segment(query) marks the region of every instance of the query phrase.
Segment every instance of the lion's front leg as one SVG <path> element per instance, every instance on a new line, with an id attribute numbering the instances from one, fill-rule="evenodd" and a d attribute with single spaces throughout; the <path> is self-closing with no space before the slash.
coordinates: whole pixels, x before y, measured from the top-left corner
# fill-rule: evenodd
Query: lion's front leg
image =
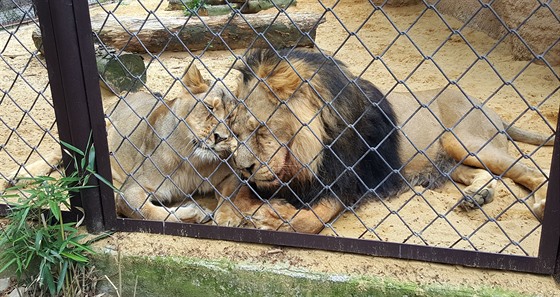
<path id="1" fill-rule="evenodd" d="M 273 199 L 269 201 L 262 202 L 260 207 L 251 215 L 251 219 L 248 223 L 253 225 L 254 228 L 291 232 L 307 233 L 316 234 L 322 231 L 326 224 L 331 221 L 334 217 L 342 211 L 343 205 L 336 199 L 324 198 L 310 208 L 306 209 L 299 209 L 288 203 L 280 199 Z"/>
<path id="2" fill-rule="evenodd" d="M 153 201 L 164 202 L 172 201 L 170 197 L 163 197 L 155 198 L 153 191 L 149 186 L 143 187 L 139 185 L 132 185 L 122 190 L 122 193 L 116 193 L 116 209 L 118 213 L 126 217 L 135 219 L 174 222 L 199 223 L 203 223 L 208 221 L 207 213 L 211 212 L 207 210 L 193 201 L 184 204 L 180 206 L 173 207 L 169 207 L 161 205 L 155 205 Z"/>
<path id="3" fill-rule="evenodd" d="M 292 232 L 309 233 L 319 233 L 329 221 L 342 211 L 343 206 L 337 199 L 323 198 L 309 209 L 299 209 L 281 199 L 262 200 L 255 196 L 249 187 L 243 186 L 234 198 L 228 199 L 221 199 L 214 214 L 214 221 L 217 225 L 224 226 L 257 228 L 258 229 Z"/>
<path id="4" fill-rule="evenodd" d="M 222 195 L 218 197 L 218 203 L 213 215 L 213 223 L 220 226 L 237 227 L 241 227 L 245 225 L 246 221 L 246 214 L 254 212 L 261 203 L 260 200 L 256 199 L 250 189 L 246 186 L 242 186 L 236 194 L 235 191 L 221 190 Z M 227 195 L 223 192 L 231 192 L 231 194 Z"/>

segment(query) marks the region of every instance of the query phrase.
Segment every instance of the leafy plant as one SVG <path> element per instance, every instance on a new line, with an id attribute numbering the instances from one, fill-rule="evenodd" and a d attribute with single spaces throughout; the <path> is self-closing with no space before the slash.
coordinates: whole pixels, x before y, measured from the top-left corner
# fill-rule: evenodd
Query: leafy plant
<path id="1" fill-rule="evenodd" d="M 51 296 L 56 296 L 63 292 L 69 292 L 72 281 L 73 271 L 80 270 L 88 263 L 88 254 L 93 252 L 87 243 L 83 243 L 84 237 L 88 234 L 81 234 L 77 229 L 82 222 L 64 222 L 62 209 L 71 209 L 69 199 L 71 194 L 90 187 L 88 181 L 92 175 L 98 177 L 102 182 L 109 183 L 94 171 L 95 150 L 92 144 L 87 144 L 86 153 L 67 143 L 62 144 L 68 149 L 64 152 L 74 156 L 74 165 L 77 170 L 66 176 L 58 178 L 43 176 L 27 178 L 23 184 L 7 189 L 7 193 L 17 192 L 17 194 L 5 194 L 4 198 L 18 200 L 10 208 L 10 212 L 7 218 L 8 222 L 0 236 L 0 272 L 10 269 L 15 270 L 19 280 L 26 279 L 38 284 L 43 289 L 47 289 Z M 37 266 L 39 271 L 34 270 Z"/>
<path id="2" fill-rule="evenodd" d="M 187 0 L 189 1 L 185 1 L 183 8 L 183 12 L 185 16 L 189 16 L 193 14 L 193 13 L 197 11 L 204 5 L 203 0 Z"/>

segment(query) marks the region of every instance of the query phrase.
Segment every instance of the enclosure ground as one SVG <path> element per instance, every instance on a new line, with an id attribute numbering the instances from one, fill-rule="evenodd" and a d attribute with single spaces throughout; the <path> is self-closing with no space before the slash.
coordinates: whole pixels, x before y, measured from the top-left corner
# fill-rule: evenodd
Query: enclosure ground
<path id="1" fill-rule="evenodd" d="M 443 19 L 432 11 L 423 12 L 426 6 L 388 7 L 372 13 L 373 7 L 366 1 L 345 0 L 341 2 L 325 1 L 325 5 L 332 8 L 332 13 L 325 14 L 326 21 L 318 27 L 316 41 L 319 48 L 346 63 L 352 72 L 370 80 L 384 91 L 404 91 L 406 86 L 395 82 L 402 79 L 410 90 L 415 91 L 446 87 L 451 79 L 468 94 L 483 101 L 507 121 L 525 129 L 550 135 L 556 124 L 560 99 L 557 80 L 551 68 L 526 61 L 516 61 L 510 53 L 509 46 L 479 31 L 467 27 L 461 29 L 461 34 L 451 36 L 448 26 L 460 29 L 464 24 L 453 17 L 443 15 Z M 419 196 L 410 191 L 385 203 L 374 202 L 362 204 L 355 214 L 348 212 L 333 223 L 334 230 L 325 230 L 323 234 L 462 249 L 532 256 L 538 255 L 541 231 L 540 224 L 527 208 L 531 202 L 527 190 L 505 177 L 498 184 L 494 201 L 480 210 L 465 212 L 455 206 L 462 196 L 459 189 L 464 186 L 448 183 L 439 189 L 427 190 L 417 186 L 414 190 L 424 194 Z M 0 64 L 0 89 L 10 89 L 10 99 L 3 106 L 2 120 L 10 127 L 18 127 L 17 137 L 11 135 L 11 129 L 0 129 L 0 139 L 11 139 L 0 153 L 0 171 L 5 177 L 18 168 L 18 164 L 33 162 L 49 152 L 58 150 L 56 136 L 45 67 L 41 63 L 42 57 L 35 58 L 26 66 L 29 57 L 18 43 L 11 42 L 3 54 L 10 56 L 14 68 L 24 68 L 28 83 L 38 89 L 45 89 L 37 102 L 30 98 L 30 88 L 22 83 L 11 85 L 18 74 Z M 144 56 L 148 69 L 147 87 L 152 91 L 164 94 L 166 99 L 176 98 L 182 89 L 176 80 L 194 59 L 188 52 L 163 52 Z M 228 71 L 235 61 L 235 55 L 243 55 L 244 49 L 234 52 L 222 51 L 195 52 L 205 76 L 210 78 L 209 71 L 216 77 L 222 78 L 232 87 L 237 71 Z M 517 143 L 510 146 L 510 153 L 516 157 L 526 153 L 531 159 L 521 158 L 521 162 L 537 165 L 547 173 L 553 148 Z M 164 11 L 158 7 L 159 0 L 147 0 L 141 5 L 133 1 L 114 11 L 116 17 L 134 16 L 141 19 L 148 16 L 148 9 L 157 10 L 158 16 L 181 17 L 182 11 Z M 288 12 L 324 12 L 325 8 L 316 1 L 301 0 L 296 7 L 289 7 Z M 18 29 L 21 42 L 29 51 L 34 49 L 31 33 L 34 27 L 30 25 Z M 116 96 L 104 91 L 103 98 L 105 107 L 117 100 Z M 92 18 L 106 17 L 106 11 L 94 6 L 91 11 Z M 8 40 L 11 35 L 0 32 L 0 43 Z M 42 142 L 45 131 L 37 126 L 53 128 Z M 410 27 L 407 39 L 396 30 L 406 30 Z M 486 59 L 478 59 L 472 50 L 485 55 Z M 430 56 L 432 60 L 424 60 L 419 51 Z M 357 36 L 348 36 L 348 31 L 355 31 Z M 374 225 L 375 233 L 365 232 Z M 374 59 L 372 55 L 380 56 L 382 60 Z M 560 68 L 555 66 L 554 71 L 559 74 Z M 504 85 L 504 81 L 511 81 L 511 85 Z M 398 215 L 390 212 L 399 209 Z"/>
<path id="2" fill-rule="evenodd" d="M 560 286 L 555 283 L 552 277 L 502 271 L 482 270 L 458 266 L 312 250 L 189 238 L 139 233 L 116 233 L 111 237 L 96 243 L 94 247 L 99 253 L 93 262 L 101 272 L 106 274 L 117 287 L 119 282 L 118 266 L 121 270 L 123 296 L 132 296 L 135 286 L 137 296 L 348 296 L 544 296 L 549 297 L 560 296 Z M 102 288 L 110 289 L 107 282 Z"/>
<path id="3" fill-rule="evenodd" d="M 468 27 L 461 29 L 461 35 L 450 36 L 450 30 L 432 10 L 419 17 L 425 6 L 419 5 L 384 9 L 371 14 L 372 8 L 368 1 L 357 0 L 327 1 L 322 2 L 333 11 L 325 14 L 326 22 L 317 29 L 317 44 L 320 49 L 346 63 L 352 72 L 372 81 L 384 91 L 406 89 L 396 80 L 403 80 L 412 91 L 444 87 L 452 80 L 467 93 L 482 100 L 505 119 L 525 129 L 549 134 L 556 125 L 560 95 L 556 73 L 560 72 L 559 66 L 553 68 L 514 59 L 506 42 L 495 46 L 497 41 L 484 33 Z M 187 284 L 205 279 L 204 275 L 213 275 L 213 286 L 244 286 L 225 281 L 239 274 L 247 275 L 247 283 L 272 292 L 300 285 L 301 292 L 306 292 L 305 281 L 296 282 L 302 272 L 316 277 L 313 287 L 330 287 L 332 291 L 361 289 L 364 294 L 377 288 L 393 293 L 399 287 L 398 296 L 419 294 L 441 286 L 458 296 L 465 289 L 469 297 L 493 289 L 496 294 L 505 288 L 524 294 L 540 296 L 560 296 L 560 289 L 551 277 L 382 258 L 338 253 L 143 234 L 116 234 L 112 239 L 97 243 L 102 256 L 113 257 L 119 249 L 124 258 L 122 262 L 125 275 L 133 275 L 146 267 L 153 269 L 159 264 L 165 262 L 155 276 L 165 278 L 184 276 Z M 479 210 L 468 212 L 453 208 L 460 196 L 458 188 L 450 183 L 441 188 L 424 192 L 424 198 L 407 193 L 386 203 L 393 210 L 404 204 L 397 217 L 377 201 L 365 204 L 357 210 L 362 223 L 352 215 L 344 215 L 334 225 L 338 234 L 347 237 L 359 237 L 365 226 L 377 226 L 377 240 L 522 255 L 536 256 L 539 248 L 540 224 L 517 198 L 527 198 L 528 191 L 506 178 L 500 181 L 494 202 Z M 15 38 L 8 31 L 0 32 L 0 44 L 8 43 L 3 54 L 11 63 L 0 65 L 0 89 L 11 91 L 2 108 L 2 119 L 7 127 L 18 127 L 17 134 L 10 129 L 0 129 L 0 139 L 12 139 L 0 153 L 0 170 L 5 177 L 22 164 L 40 159 L 38 155 L 58 150 L 48 79 L 43 58 L 32 53 L 34 49 L 30 34 L 36 27 L 30 24 L 17 29 L 18 42 L 7 42 Z M 194 58 L 187 52 L 166 52 L 143 56 L 149 67 L 147 88 L 165 94 L 167 100 L 176 97 L 181 89 L 175 81 Z M 223 76 L 243 50 L 233 53 L 225 51 L 194 53 L 206 71 L 229 82 L 235 78 Z M 553 148 L 516 143 L 510 146 L 512 155 L 528 154 L 531 160 L 522 158 L 522 162 L 534 163 L 547 172 Z M 145 0 L 142 6 L 135 2 L 124 4 L 113 13 L 117 17 L 128 15 L 146 18 L 149 10 L 157 11 L 158 16 L 181 16 L 181 11 L 163 11 L 158 5 L 160 0 Z M 325 8 L 316 1 L 302 0 L 288 12 L 324 12 Z M 443 16 L 451 29 L 460 29 L 463 23 L 451 17 Z M 116 96 L 104 91 L 103 96 L 105 107 L 117 100 Z M 355 286 L 351 288 L 332 280 L 333 276 L 338 276 Z M 162 290 L 182 285 L 155 282 Z M 91 16 L 107 13 L 99 8 L 93 8 Z M 203 267 L 206 274 L 194 275 L 195 267 Z M 406 37 L 396 37 L 413 24 Z M 471 244 L 462 240 L 460 235 L 469 235 Z M 473 50 L 485 55 L 485 59 L 478 59 Z M 437 213 L 446 213 L 446 220 L 439 219 Z M 425 61 L 419 51 L 432 57 Z M 42 142 L 45 129 L 52 129 Z M 118 282 L 116 275 L 110 275 L 114 283 Z M 372 55 L 381 56 L 383 60 L 373 59 Z M 348 31 L 357 32 L 355 36 L 349 36 Z M 498 218 L 489 224 L 487 218 Z M 332 235 L 327 229 L 323 234 Z M 134 278 L 125 280 L 134 283 Z"/>

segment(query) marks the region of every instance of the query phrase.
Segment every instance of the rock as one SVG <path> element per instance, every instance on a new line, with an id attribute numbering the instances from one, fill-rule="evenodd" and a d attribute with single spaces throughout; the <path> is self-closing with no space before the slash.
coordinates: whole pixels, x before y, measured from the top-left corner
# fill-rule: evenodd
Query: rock
<path id="1" fill-rule="evenodd" d="M 27 292 L 27 288 L 23 287 L 18 287 L 13 290 L 12 291 L 7 297 L 28 297 L 29 295 Z"/>
<path id="2" fill-rule="evenodd" d="M 0 292 L 3 292 L 8 289 L 11 283 L 10 278 L 2 278 L 4 279 L 0 279 Z"/>
<path id="3" fill-rule="evenodd" d="M 560 29 L 560 23 L 556 17 L 560 11 L 560 2 L 556 1 L 546 2 L 539 2 L 531 0 L 496 0 L 491 3 L 491 8 L 481 8 L 481 3 L 477 0 L 466 0 L 462 1 L 448 0 L 442 0 L 436 3 L 436 9 L 440 12 L 451 15 L 464 22 L 469 21 L 468 25 L 486 33 L 495 39 L 499 39 L 508 34 L 504 41 L 509 44 L 511 55 L 517 60 L 531 60 L 535 58 L 531 50 L 552 65 L 560 65 L 560 47 L 557 42 Z M 509 29 L 513 33 L 508 33 Z"/>

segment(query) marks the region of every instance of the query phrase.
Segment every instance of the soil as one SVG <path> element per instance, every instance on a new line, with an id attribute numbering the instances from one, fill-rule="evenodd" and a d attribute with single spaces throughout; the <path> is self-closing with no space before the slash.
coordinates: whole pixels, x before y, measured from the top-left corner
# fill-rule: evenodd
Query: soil
<path id="1" fill-rule="evenodd" d="M 317 29 L 317 47 L 346 63 L 354 73 L 372 81 L 383 91 L 423 90 L 444 87 L 453 81 L 469 95 L 482 100 L 506 120 L 526 129 L 551 135 L 556 124 L 560 101 L 558 67 L 551 70 L 548 66 L 514 60 L 508 45 L 468 27 L 453 17 L 438 14 L 422 5 L 390 7 L 375 11 L 367 0 L 323 1 L 299 0 L 296 6 L 286 10 L 324 13 L 327 21 Z M 333 223 L 333 229 L 325 230 L 322 234 L 376 239 L 380 240 L 493 252 L 534 256 L 538 253 L 541 230 L 539 221 L 531 214 L 525 201 L 529 201 L 528 192 L 508 179 L 500 181 L 494 201 L 480 210 L 464 211 L 456 207 L 461 186 L 450 183 L 435 190 L 415 189 L 421 196 L 409 192 L 388 201 L 364 203 L 355 213 L 347 213 Z M 0 139 L 5 144 L 0 152 L 0 173 L 5 178 L 21 164 L 39 159 L 39 155 L 58 150 L 47 74 L 42 57 L 35 55 L 31 35 L 36 26 L 32 24 L 9 30 L 15 33 L 0 32 L 0 44 L 9 44 L 1 53 L 4 63 L 0 62 L 0 90 L 8 92 L 1 98 Z M 531 292 L 542 292 L 546 297 L 558 293 L 547 280 L 526 281 L 522 273 L 513 278 L 501 272 L 470 273 L 456 267 L 376 258 L 375 263 L 355 269 L 417 281 L 418 274 L 406 275 L 410 269 L 421 269 L 423 281 L 440 282 L 454 277 L 457 283 L 473 284 L 482 281 L 507 287 L 513 286 Z M 143 57 L 149 68 L 147 87 L 172 99 L 181 90 L 175 80 L 194 58 L 186 52 L 165 52 Z M 370 257 L 291 249 L 279 254 L 267 254 L 267 247 L 254 246 L 245 253 L 247 258 L 256 257 L 278 261 L 289 253 L 291 261 L 301 261 L 301 265 L 317 265 L 326 271 L 352 270 L 348 263 L 369 262 Z M 236 73 L 228 70 L 244 50 L 194 52 L 200 69 L 207 68 L 215 77 L 223 78 L 230 86 Z M 136 1 L 105 5 L 117 17 L 127 14 L 146 18 L 153 10 L 157 15 L 181 16 L 181 11 L 164 11 L 165 5 L 153 0 L 148 0 L 139 5 Z M 521 161 L 539 166 L 546 173 L 551 164 L 552 148 L 517 143 L 509 148 L 513 156 L 529 155 Z M 186 242 L 180 246 L 199 246 L 195 252 L 192 247 L 180 253 L 210 253 L 229 258 L 227 248 L 239 244 L 172 238 L 173 242 Z M 136 241 L 135 248 L 146 248 L 163 240 L 157 236 L 122 234 L 123 241 Z M 117 97 L 104 90 L 104 104 L 111 104 Z M 335 258 L 344 258 L 340 268 L 331 266 Z M 92 8 L 91 15 L 106 14 L 102 8 Z M 165 255 L 173 251 L 155 248 Z M 450 29 L 460 29 L 460 34 L 451 34 Z M 375 233 L 367 232 L 367 227 L 375 227 Z"/>

